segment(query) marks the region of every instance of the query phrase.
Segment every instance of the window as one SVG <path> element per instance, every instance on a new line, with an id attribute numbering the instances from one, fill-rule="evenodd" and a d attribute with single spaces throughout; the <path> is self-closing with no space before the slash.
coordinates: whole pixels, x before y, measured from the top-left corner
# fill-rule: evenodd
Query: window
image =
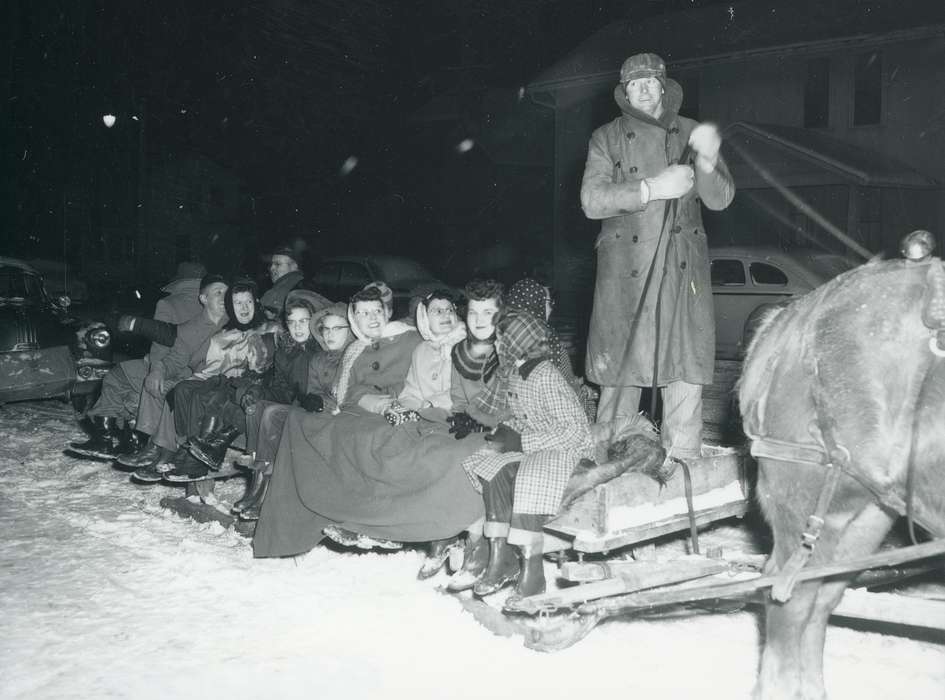
<path id="1" fill-rule="evenodd" d="M 828 57 L 809 60 L 807 66 L 807 72 L 804 93 L 804 127 L 811 128 L 828 126 L 829 118 L 829 79 L 830 63 Z"/>
<path id="2" fill-rule="evenodd" d="M 751 277 L 753 284 L 766 285 L 786 286 L 788 281 L 787 277 L 783 271 L 769 264 L 764 263 L 752 262 L 749 267 Z"/>
<path id="3" fill-rule="evenodd" d="M 711 284 L 714 286 L 744 286 L 746 281 L 744 268 L 741 260 L 721 259 L 711 260 Z"/>
<path id="4" fill-rule="evenodd" d="M 854 91 L 853 126 L 879 124 L 881 120 L 882 100 L 882 54 L 878 51 L 860 54 L 855 58 L 854 71 Z"/>

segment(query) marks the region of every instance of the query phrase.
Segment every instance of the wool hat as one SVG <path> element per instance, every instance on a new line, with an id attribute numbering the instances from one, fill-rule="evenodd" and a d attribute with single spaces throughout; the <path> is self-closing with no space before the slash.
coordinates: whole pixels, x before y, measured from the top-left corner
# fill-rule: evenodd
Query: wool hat
<path id="1" fill-rule="evenodd" d="M 300 264 L 299 256 L 293 248 L 293 247 L 286 245 L 281 245 L 273 250 L 270 256 L 270 258 L 277 255 L 288 257 L 297 264 Z"/>
<path id="2" fill-rule="evenodd" d="M 200 283 L 199 293 L 203 294 L 205 289 L 215 283 L 223 283 L 224 285 L 228 285 L 226 278 L 222 275 L 214 273 L 210 273 L 203 276 Z"/>
<path id="3" fill-rule="evenodd" d="M 624 85 L 632 80 L 653 77 L 657 78 L 664 87 L 666 82 L 666 69 L 665 62 L 658 55 L 651 53 L 640 53 L 627 58 L 620 69 L 620 83 Z"/>

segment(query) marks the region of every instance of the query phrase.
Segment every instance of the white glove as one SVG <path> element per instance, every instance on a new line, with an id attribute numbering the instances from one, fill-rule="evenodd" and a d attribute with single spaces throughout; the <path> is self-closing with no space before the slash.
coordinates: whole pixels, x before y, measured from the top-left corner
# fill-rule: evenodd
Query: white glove
<path id="1" fill-rule="evenodd" d="M 696 126 L 690 134 L 689 144 L 698 155 L 696 162 L 700 169 L 706 172 L 711 172 L 717 164 L 721 142 L 721 138 L 716 125 L 709 123 L 703 123 Z"/>
<path id="2" fill-rule="evenodd" d="M 366 394 L 359 399 L 358 404 L 361 408 L 369 412 L 377 414 L 382 414 L 392 405 L 394 400 L 391 396 L 384 394 Z"/>
<path id="3" fill-rule="evenodd" d="M 694 172 L 691 166 L 685 165 L 670 165 L 658 175 L 645 180 L 649 193 L 648 201 L 676 199 L 688 193 L 693 186 L 694 180 Z"/>

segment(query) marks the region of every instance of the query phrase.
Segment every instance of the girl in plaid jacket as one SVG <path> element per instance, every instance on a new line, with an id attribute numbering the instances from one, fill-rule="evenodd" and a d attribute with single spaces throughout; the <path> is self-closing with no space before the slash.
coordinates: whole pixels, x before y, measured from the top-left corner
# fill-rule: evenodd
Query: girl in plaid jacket
<path id="1" fill-rule="evenodd" d="M 506 395 L 510 416 L 488 437 L 494 449 L 482 449 L 464 460 L 463 466 L 483 495 L 486 514 L 484 533 L 490 544 L 489 564 L 472 589 L 477 596 L 488 595 L 516 580 L 516 596 L 526 597 L 546 590 L 542 562 L 543 525 L 557 513 L 563 493 L 574 467 L 583 458 L 594 459 L 594 446 L 587 417 L 577 396 L 559 370 L 549 361 L 546 325 L 530 313 L 512 310 L 503 315 L 496 324 L 496 349 L 499 360 L 499 387 Z"/>

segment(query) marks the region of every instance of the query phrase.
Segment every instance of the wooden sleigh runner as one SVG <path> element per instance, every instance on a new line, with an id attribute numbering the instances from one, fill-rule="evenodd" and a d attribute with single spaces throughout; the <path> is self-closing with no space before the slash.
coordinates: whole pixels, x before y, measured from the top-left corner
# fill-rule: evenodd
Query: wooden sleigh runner
<path id="1" fill-rule="evenodd" d="M 575 471 L 560 514 L 547 525 L 546 551 L 571 551 L 577 560 L 561 555 L 557 572 L 559 588 L 520 600 L 504 610 L 504 615 L 484 601 L 464 598 L 463 605 L 491 630 L 502 635 L 521 634 L 527 647 L 543 652 L 564 649 L 586 636 L 600 622 L 609 618 L 652 613 L 657 610 L 684 605 L 728 611 L 761 601 L 778 578 L 761 573 L 766 556 L 713 548 L 700 552 L 698 530 L 728 518 L 742 518 L 751 508 L 752 459 L 745 447 L 704 447 L 703 456 L 657 481 L 646 464 L 602 462 L 599 467 L 601 482 L 587 488 L 591 480 Z M 833 616 L 945 631 L 945 600 L 931 600 L 868 590 L 945 567 L 945 543 L 937 541 L 886 551 L 858 560 L 803 570 L 799 581 L 862 572 Z M 667 560 L 652 557 L 654 539 L 688 531 L 690 554 Z M 651 440 L 634 428 L 595 426 L 600 446 L 627 433 Z M 637 449 L 627 460 L 654 460 L 662 451 Z M 622 549 L 623 557 L 608 559 L 607 554 Z"/>

